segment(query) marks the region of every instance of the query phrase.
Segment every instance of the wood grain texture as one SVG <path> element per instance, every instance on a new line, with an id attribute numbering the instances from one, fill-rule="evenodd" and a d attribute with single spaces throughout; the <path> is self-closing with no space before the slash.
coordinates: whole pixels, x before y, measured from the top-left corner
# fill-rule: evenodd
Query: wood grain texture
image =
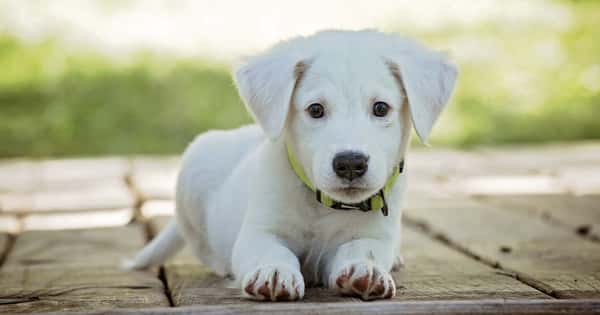
<path id="1" fill-rule="evenodd" d="M 577 237 L 572 232 L 553 225 L 525 211 L 515 211 L 508 209 L 500 209 L 490 205 L 483 205 L 468 207 L 446 207 L 411 209 L 406 210 L 408 221 L 421 225 L 439 237 L 481 259 L 515 273 L 519 279 L 556 298 L 600 298 L 600 244 Z"/>
<path id="2" fill-rule="evenodd" d="M 477 200 L 508 209 L 513 209 L 519 211 L 527 211 L 533 215 L 542 217 L 570 229 L 576 234 L 583 236 L 589 236 L 596 240 L 600 240 L 600 195 L 586 195 L 578 196 L 567 194 L 560 194 L 558 195 L 517 195 L 495 196 L 479 196 Z"/>
<path id="3" fill-rule="evenodd" d="M 405 225 L 402 234 L 403 240 L 401 249 L 405 262 L 405 267 L 393 275 L 400 290 L 397 299 L 408 300 L 433 300 L 501 298 L 506 299 L 544 299 L 550 297 L 496 269 L 490 267 L 440 243 Z"/>
<path id="4" fill-rule="evenodd" d="M 214 315 L 223 314 L 324 314 L 346 315 L 363 314 L 371 315 L 376 314 L 430 315 L 441 314 L 449 315 L 462 314 L 501 314 L 534 315 L 574 314 L 587 315 L 600 314 L 600 300 L 535 300 L 525 301 L 501 300 L 459 301 L 379 301 L 367 303 L 263 303 L 257 302 L 244 305 L 231 305 L 197 306 L 173 308 L 168 309 L 164 308 L 137 310 L 116 310 L 109 313 L 114 314 L 141 314 L 145 315 L 162 314 L 210 314 Z M 107 312 L 97 311 L 85 314 L 106 314 Z"/>
<path id="5" fill-rule="evenodd" d="M 33 265 L 37 266 L 46 265 L 59 267 L 72 266 L 84 266 L 88 267 L 107 266 L 117 267 L 123 258 L 134 255 L 145 243 L 145 237 L 142 225 L 136 224 L 122 227 L 82 230 L 44 231 L 31 231 L 20 234 L 17 238 L 13 249 L 6 262 L 6 266 L 14 266 Z"/>
<path id="6" fill-rule="evenodd" d="M 403 230 L 403 251 L 407 266 L 394 274 L 398 289 L 396 300 L 431 300 L 500 298 L 507 299 L 542 299 L 550 297 L 522 283 L 517 280 L 445 246 L 410 228 Z M 244 304 L 251 303 L 242 299 L 239 287 L 229 288 L 231 281 L 217 276 L 208 268 L 200 264 L 187 248 L 164 266 L 165 274 L 173 302 L 175 306 L 195 305 Z M 316 302 L 360 302 L 360 300 L 339 296 L 336 292 L 321 288 L 308 288 L 303 303 Z M 165 226 L 169 219 L 162 217 L 152 220 L 153 230 L 158 231 Z"/>
<path id="7" fill-rule="evenodd" d="M 162 283 L 158 277 L 156 270 L 147 272 L 127 272 L 119 270 L 119 265 L 122 259 L 133 256 L 143 245 L 145 241 L 143 227 L 138 225 L 124 227 L 89 230 L 49 231 L 26 232 L 19 235 L 0 272 L 0 313 L 22 313 L 56 311 L 88 311 L 102 309 L 111 309 L 132 307 L 136 308 L 169 305 Z"/>

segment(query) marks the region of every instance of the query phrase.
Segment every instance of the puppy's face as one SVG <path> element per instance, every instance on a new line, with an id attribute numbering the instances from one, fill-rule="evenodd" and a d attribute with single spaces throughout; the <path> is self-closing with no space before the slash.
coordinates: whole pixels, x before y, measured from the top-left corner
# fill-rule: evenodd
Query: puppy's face
<path id="1" fill-rule="evenodd" d="M 286 141 L 293 147 L 295 154 L 316 187 L 336 200 L 352 203 L 360 202 L 374 194 L 383 187 L 393 168 L 400 160 L 410 132 L 410 119 L 398 81 L 394 78 L 392 70 L 382 57 L 368 53 L 356 53 L 340 50 L 323 53 L 313 59 L 310 64 L 304 65 L 293 96 L 286 130 Z"/>
<path id="2" fill-rule="evenodd" d="M 360 202 L 383 188 L 394 167 L 402 159 L 409 140 L 410 129 L 413 124 L 421 139 L 425 141 L 439 115 L 450 97 L 457 74 L 456 68 L 442 55 L 404 38 L 372 31 L 326 31 L 307 37 L 300 37 L 278 44 L 264 54 L 256 56 L 236 70 L 235 79 L 239 91 L 249 110 L 268 136 L 276 142 L 285 133 L 284 140 L 292 149 L 308 177 L 316 187 L 336 200 L 348 203 Z"/>

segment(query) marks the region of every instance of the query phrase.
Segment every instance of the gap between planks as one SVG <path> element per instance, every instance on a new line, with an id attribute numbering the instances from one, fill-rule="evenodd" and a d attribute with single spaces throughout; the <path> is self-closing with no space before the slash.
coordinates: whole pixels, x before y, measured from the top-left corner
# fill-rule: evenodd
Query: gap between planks
<path id="1" fill-rule="evenodd" d="M 552 293 L 551 288 L 544 286 L 540 283 L 536 283 L 535 281 L 530 281 L 531 277 L 524 277 L 516 271 L 505 268 L 500 263 L 489 260 L 474 253 L 467 248 L 453 241 L 448 237 L 442 233 L 436 232 L 424 221 L 412 218 L 404 213 L 403 216 L 403 223 L 414 227 L 432 239 L 439 242 L 452 249 L 461 253 L 466 256 L 489 266 L 500 271 L 500 274 L 511 277 L 532 288 L 554 299 L 559 299 L 556 295 Z"/>
<path id="2" fill-rule="evenodd" d="M 0 268 L 2 268 L 9 254 L 14 246 L 16 240 L 16 236 L 12 234 L 0 234 Z"/>
<path id="3" fill-rule="evenodd" d="M 127 169 L 125 173 L 122 178 L 124 182 L 130 193 L 133 197 L 134 202 L 132 206 L 133 212 L 132 218 L 130 223 L 143 221 L 144 219 L 142 215 L 142 207 L 145 201 L 133 178 L 134 174 L 133 173 L 133 159 L 127 159 Z M 148 230 L 149 226 L 145 223 L 144 224 L 146 231 L 147 242 L 151 241 L 151 234 L 148 234 Z"/>
<path id="4" fill-rule="evenodd" d="M 446 200 L 445 205 L 441 203 L 404 209 L 405 220 L 426 229 L 433 236 L 492 266 L 498 267 L 510 273 L 514 273 L 518 280 L 551 296 L 561 299 L 579 299 L 600 297 L 599 281 L 600 267 L 597 263 L 600 259 L 599 244 L 575 235 L 570 231 L 555 226 L 528 212 L 513 211 L 480 203 L 453 202 Z"/>
<path id="5" fill-rule="evenodd" d="M 56 311 L 84 311 L 98 309 L 112 309 L 122 307 L 145 308 L 153 306 L 169 306 L 163 285 L 154 272 L 125 272 L 118 269 L 119 261 L 125 257 L 129 257 L 140 248 L 145 241 L 143 227 L 138 225 L 125 227 L 80 230 L 24 232 L 18 236 L 0 271 L 0 313 L 26 313 Z"/>
<path id="6" fill-rule="evenodd" d="M 175 306 L 170 288 L 166 275 L 164 264 L 159 267 L 158 279 L 162 282 L 164 288 L 164 292 L 168 300 L 170 308 Z M 146 240 L 146 244 L 152 241 L 152 239 L 156 236 L 159 231 L 155 231 L 150 221 L 151 220 L 146 220 L 143 224 L 145 233 Z M 140 215 L 141 213 L 141 206 L 140 208 Z"/>

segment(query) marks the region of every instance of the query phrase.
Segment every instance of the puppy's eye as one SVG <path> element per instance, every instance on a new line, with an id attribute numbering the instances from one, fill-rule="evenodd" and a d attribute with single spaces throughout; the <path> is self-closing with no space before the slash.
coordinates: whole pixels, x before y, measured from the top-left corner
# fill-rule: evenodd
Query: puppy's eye
<path id="1" fill-rule="evenodd" d="M 324 116 L 325 111 L 324 106 L 318 103 L 314 103 L 310 105 L 309 105 L 306 110 L 311 117 L 316 119 L 321 118 Z"/>
<path id="2" fill-rule="evenodd" d="M 390 109 L 390 107 L 387 103 L 379 101 L 373 104 L 373 114 L 378 117 L 385 117 L 388 113 Z"/>

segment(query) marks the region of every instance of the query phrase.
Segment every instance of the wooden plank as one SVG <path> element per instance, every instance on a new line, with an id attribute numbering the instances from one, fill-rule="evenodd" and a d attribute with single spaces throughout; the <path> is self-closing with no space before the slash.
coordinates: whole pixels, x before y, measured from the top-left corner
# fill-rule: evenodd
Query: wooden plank
<path id="1" fill-rule="evenodd" d="M 8 235 L 4 233 L 0 233 L 0 266 L 1 268 L 7 255 L 9 250 L 9 237 Z"/>
<path id="2" fill-rule="evenodd" d="M 600 188 L 600 170 L 600 164 L 597 157 L 600 156 L 600 143 L 563 143 L 550 145 L 528 146 L 484 147 L 469 151 L 463 151 L 444 149 L 418 149 L 410 152 L 407 161 L 409 181 L 408 193 L 425 193 L 429 195 L 449 194 L 453 195 L 462 194 L 472 195 L 483 194 L 498 194 L 527 193 L 531 194 L 552 193 L 599 194 Z"/>
<path id="3" fill-rule="evenodd" d="M 537 188 L 540 192 L 545 189 L 563 193 L 570 192 L 576 194 L 598 194 L 600 190 L 600 162 L 598 158 L 600 154 L 600 143 L 596 142 L 566 143 L 530 146 L 513 146 L 481 148 L 476 151 L 482 155 L 491 167 L 486 168 L 487 172 L 494 172 L 498 174 L 511 175 L 519 174 L 533 176 L 540 176 L 551 175 L 557 181 L 552 185 L 545 187 L 531 185 L 532 188 Z"/>
<path id="4" fill-rule="evenodd" d="M 129 163 L 127 159 L 113 157 L 103 158 L 63 159 L 38 161 L 24 160 L 10 160 L 0 161 L 0 192 L 29 192 L 37 190 L 58 189 L 67 189 L 94 182 L 118 179 L 122 179 L 129 171 Z"/>
<path id="5" fill-rule="evenodd" d="M 29 214 L 21 219 L 22 223 L 21 226 L 24 231 L 33 230 L 49 230 L 72 229 L 94 228 L 126 225 L 133 218 L 133 209 L 129 208 L 113 209 L 91 211 L 54 213 L 41 213 Z"/>
<path id="6" fill-rule="evenodd" d="M 163 216 L 163 217 L 168 216 L 173 216 L 175 209 L 175 205 L 174 201 L 170 200 L 150 200 L 144 202 L 141 207 L 141 215 L 145 218 L 151 218 Z"/>
<path id="7" fill-rule="evenodd" d="M 509 209 L 522 210 L 530 212 L 534 215 L 546 218 L 551 221 L 569 228 L 574 232 L 582 236 L 589 236 L 596 240 L 600 240 L 600 195 L 587 195 L 579 196 L 560 194 L 562 195 L 512 195 L 499 197 L 497 196 L 479 196 L 478 200 Z"/>
<path id="8" fill-rule="evenodd" d="M 567 193 L 569 188 L 560 177 L 555 174 L 554 170 L 542 169 L 533 169 L 516 165 L 507 165 L 504 161 L 498 162 L 491 156 L 487 156 L 479 152 L 464 152 L 449 154 L 445 150 L 441 156 L 436 157 L 437 150 L 427 155 L 410 153 L 407 163 L 408 186 L 407 195 L 425 195 L 429 197 L 450 197 L 489 194 L 516 194 Z M 429 169 L 427 163 L 434 165 Z M 443 160 L 436 163 L 436 159 Z"/>
<path id="9" fill-rule="evenodd" d="M 132 170 L 131 181 L 132 185 L 136 191 L 143 200 L 157 199 L 162 200 L 168 200 L 174 198 L 176 179 L 180 162 L 179 158 L 171 157 L 163 157 L 159 158 L 147 157 L 139 157 L 132 160 Z"/>
<path id="10" fill-rule="evenodd" d="M 57 268 L 28 266 L 15 268 L 6 268 L 0 272 L 0 277 L 2 284 L 0 291 L 0 313 L 23 313 L 57 311 L 83 311 L 160 306 L 168 306 L 169 304 L 159 279 L 152 275 L 142 272 L 126 272 L 120 271 L 115 268 L 99 267 L 95 268 L 73 267 Z"/>
<path id="11" fill-rule="evenodd" d="M 127 226 L 111 228 L 56 231 L 30 231 L 18 235 L 13 249 L 6 262 L 6 266 L 41 265 L 50 265 L 59 267 L 70 266 L 118 266 L 122 258 L 136 253 L 145 243 L 145 233 L 142 226 L 135 224 Z"/>
<path id="12" fill-rule="evenodd" d="M 592 165 L 582 165 L 574 164 L 571 162 L 557 171 L 559 177 L 564 186 L 572 193 L 578 195 L 596 195 L 600 194 L 600 161 L 596 161 L 596 163 Z M 600 150 L 596 155 L 600 157 Z"/>
<path id="13" fill-rule="evenodd" d="M 19 235 L 0 272 L 0 313 L 22 313 L 56 311 L 83 311 L 125 308 L 136 308 L 169 305 L 163 286 L 155 271 L 143 272 L 127 272 L 120 270 L 119 265 L 123 257 L 131 257 L 143 246 L 145 239 L 143 227 L 138 225 L 124 227 L 88 230 L 54 231 L 44 231 L 26 232 Z"/>
<path id="14" fill-rule="evenodd" d="M 0 162 L 0 192 L 15 191 L 28 191 L 34 189 L 38 183 L 34 175 L 39 172 L 39 163 L 35 163 L 27 160 L 4 160 Z"/>
<path id="15" fill-rule="evenodd" d="M 477 153 L 482 155 L 491 163 L 501 170 L 501 173 L 513 173 L 517 171 L 522 173 L 537 174 L 556 174 L 561 170 L 572 165 L 587 166 L 598 164 L 598 157 L 600 154 L 600 142 L 565 142 L 563 143 L 533 145 L 509 145 L 486 147 L 481 147 L 477 149 Z"/>
<path id="16" fill-rule="evenodd" d="M 461 299 L 489 299 L 493 298 L 514 299 L 544 299 L 549 297 L 537 290 L 501 272 L 427 237 L 421 233 L 416 232 L 412 227 L 405 225 L 403 232 L 402 251 L 406 266 L 393 275 L 400 289 L 398 299 L 405 300 L 438 300 Z"/>
<path id="17" fill-rule="evenodd" d="M 500 175 L 494 175 L 472 176 L 462 178 L 458 177 L 454 178 L 449 184 L 455 190 L 454 194 L 476 195 L 499 195 L 522 194 L 559 194 L 567 192 L 567 188 L 561 185 L 560 181 L 557 177 L 548 175 L 533 175 L 511 174 L 502 174 Z M 490 165 L 490 169 L 496 166 Z"/>
<path id="18" fill-rule="evenodd" d="M 408 221 L 422 225 L 433 233 L 475 256 L 480 257 L 491 264 L 497 265 L 516 274 L 519 279 L 554 297 L 563 298 L 600 298 L 600 244 L 595 243 L 578 237 L 569 231 L 558 228 L 524 211 L 503 210 L 487 205 L 471 207 L 447 207 L 407 209 L 406 213 Z"/>
<path id="19" fill-rule="evenodd" d="M 88 158 L 47 160 L 40 162 L 41 171 L 39 175 L 39 183 L 38 190 L 42 190 L 50 188 L 57 189 L 68 189 L 80 186 L 87 183 L 109 182 L 114 180 L 118 180 L 122 181 L 126 174 L 130 173 L 130 163 L 128 159 L 117 157 L 106 157 L 104 158 Z"/>
<path id="20" fill-rule="evenodd" d="M 396 300 L 482 299 L 496 298 L 511 299 L 543 299 L 549 297 L 517 280 L 428 238 L 412 229 L 408 228 L 403 231 L 403 251 L 407 266 L 393 275 L 399 288 Z M 167 263 L 164 268 L 167 281 L 174 305 L 179 306 L 203 304 L 208 305 L 250 303 L 242 299 L 239 288 L 226 288 L 231 282 L 217 276 L 208 268 L 202 265 L 187 248 Z M 334 291 L 321 288 L 309 288 L 306 292 L 304 302 L 359 302 L 359 300 L 340 296 Z M 165 226 L 170 218 L 160 217 L 152 220 L 153 230 L 159 230 Z"/>
<path id="21" fill-rule="evenodd" d="M 16 233 L 20 232 L 21 226 L 19 219 L 16 215 L 6 215 L 0 214 L 0 232 L 3 232 Z"/>
<path id="22" fill-rule="evenodd" d="M 221 303 L 225 304 L 248 303 L 241 298 L 240 290 L 233 288 L 227 288 L 229 281 L 216 275 L 207 267 L 201 264 L 198 259 L 194 256 L 189 247 L 186 247 L 174 257 L 167 261 L 164 267 L 164 273 L 171 297 L 174 306 L 179 306 L 201 304 L 217 304 Z M 156 235 L 161 230 L 162 230 L 172 218 L 163 216 L 154 218 L 150 220 L 152 234 Z"/>
<path id="23" fill-rule="evenodd" d="M 3 213 L 57 212 L 65 212 L 108 209 L 132 207 L 134 203 L 134 197 L 129 190 L 124 180 L 120 178 L 112 179 L 87 183 L 81 183 L 77 186 L 65 188 L 51 188 L 27 192 L 14 192 L 0 193 L 0 205 Z"/>
<path id="24" fill-rule="evenodd" d="M 545 315 L 574 314 L 587 315 L 600 314 L 600 301 L 596 300 L 504 300 L 492 300 L 474 301 L 470 300 L 450 301 L 379 301 L 363 303 L 252 303 L 241 305 L 216 305 L 169 308 L 141 309 L 133 310 L 122 309 L 111 311 L 112 314 L 140 314 L 144 315 L 165 314 L 210 314 L 214 315 L 223 314 L 308 314 L 363 314 L 367 315 L 380 314 L 426 315 L 437 314 L 451 315 L 456 314 L 492 314 Z M 94 312 L 87 312 L 84 314 L 105 314 L 105 312 L 96 311 Z"/>

